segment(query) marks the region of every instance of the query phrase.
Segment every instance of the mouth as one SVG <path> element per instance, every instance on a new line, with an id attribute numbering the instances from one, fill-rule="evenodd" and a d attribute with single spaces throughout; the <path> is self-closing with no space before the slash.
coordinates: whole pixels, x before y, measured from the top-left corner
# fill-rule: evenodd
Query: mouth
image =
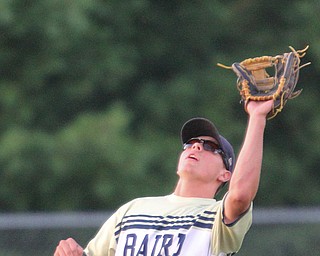
<path id="1" fill-rule="evenodd" d="M 198 161 L 199 159 L 193 154 L 191 154 L 187 156 L 187 159 L 190 159 Z"/>

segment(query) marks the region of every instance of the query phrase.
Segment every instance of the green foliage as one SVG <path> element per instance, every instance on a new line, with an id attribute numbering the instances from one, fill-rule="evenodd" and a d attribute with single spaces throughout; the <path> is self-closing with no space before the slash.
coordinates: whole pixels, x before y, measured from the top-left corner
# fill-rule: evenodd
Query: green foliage
<path id="1" fill-rule="evenodd" d="M 205 116 L 213 120 L 222 133 L 232 141 L 237 152 L 240 150 L 247 118 L 240 104 L 233 74 L 216 66 L 217 61 L 228 65 L 248 57 L 278 54 L 289 50 L 289 44 L 299 50 L 309 44 L 310 48 L 303 61 L 311 61 L 312 65 L 301 70 L 301 75 L 298 86 L 304 88 L 302 95 L 289 103 L 280 115 L 268 123 L 261 187 L 256 203 L 262 205 L 280 204 L 284 205 L 319 204 L 317 185 L 320 148 L 318 128 L 320 124 L 318 105 L 319 91 L 318 80 L 320 51 L 318 46 L 320 26 L 318 19 L 320 5 L 317 0 L 297 1 L 264 1 L 260 0 L 238 1 L 154 1 L 150 0 L 102 1 L 47 1 L 4 1 L 0 2 L 0 115 L 0 201 L 1 209 L 6 211 L 27 210 L 57 210 L 113 208 L 134 197 L 171 193 L 176 181 L 175 170 L 180 149 L 179 130 L 184 121 L 193 116 Z"/>

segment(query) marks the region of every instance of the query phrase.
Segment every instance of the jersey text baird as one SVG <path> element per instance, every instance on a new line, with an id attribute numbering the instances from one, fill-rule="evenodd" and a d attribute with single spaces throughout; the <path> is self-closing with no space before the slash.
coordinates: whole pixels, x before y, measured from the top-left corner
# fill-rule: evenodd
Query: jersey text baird
<path id="1" fill-rule="evenodd" d="M 150 237 L 147 233 L 144 237 L 141 243 L 137 241 L 137 235 L 133 233 L 131 234 L 127 234 L 126 239 L 126 243 L 125 243 L 123 255 L 126 256 L 176 256 L 180 255 L 181 249 L 183 244 L 185 240 L 186 235 L 179 233 L 177 236 L 178 239 L 173 239 L 175 238 L 173 234 L 163 234 L 165 235 L 160 234 Z"/>

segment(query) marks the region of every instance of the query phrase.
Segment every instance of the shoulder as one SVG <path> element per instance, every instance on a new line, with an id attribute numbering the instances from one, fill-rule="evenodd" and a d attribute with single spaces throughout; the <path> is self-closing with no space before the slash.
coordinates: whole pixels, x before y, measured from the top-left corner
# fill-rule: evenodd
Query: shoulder
<path id="1" fill-rule="evenodd" d="M 130 205 L 135 204 L 144 203 L 157 202 L 161 201 L 168 200 L 169 196 L 155 196 L 151 197 L 141 197 L 133 199 L 126 204 L 132 204 Z"/>
<path id="2" fill-rule="evenodd" d="M 130 208 L 144 207 L 162 204 L 163 203 L 167 200 L 168 200 L 168 196 L 156 196 L 154 197 L 141 197 L 133 199 L 121 206 L 118 211 L 132 209 Z"/>

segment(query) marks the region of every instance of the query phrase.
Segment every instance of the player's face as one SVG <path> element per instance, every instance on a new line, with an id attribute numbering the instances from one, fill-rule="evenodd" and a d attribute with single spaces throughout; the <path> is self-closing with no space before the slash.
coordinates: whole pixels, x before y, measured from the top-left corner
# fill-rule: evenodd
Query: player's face
<path id="1" fill-rule="evenodd" d="M 192 178 L 193 179 L 201 180 L 205 182 L 212 182 L 216 180 L 218 176 L 221 172 L 225 171 L 225 167 L 221 155 L 217 152 L 212 152 L 215 150 L 210 150 L 210 146 L 210 142 L 206 145 L 200 140 L 194 140 L 187 146 L 181 154 L 178 164 L 178 168 L 177 172 L 180 177 Z M 211 141 L 217 144 L 217 142 L 214 138 L 207 136 L 201 136 L 196 138 L 200 139 L 210 141 Z M 211 148 L 214 149 L 213 144 Z"/>

